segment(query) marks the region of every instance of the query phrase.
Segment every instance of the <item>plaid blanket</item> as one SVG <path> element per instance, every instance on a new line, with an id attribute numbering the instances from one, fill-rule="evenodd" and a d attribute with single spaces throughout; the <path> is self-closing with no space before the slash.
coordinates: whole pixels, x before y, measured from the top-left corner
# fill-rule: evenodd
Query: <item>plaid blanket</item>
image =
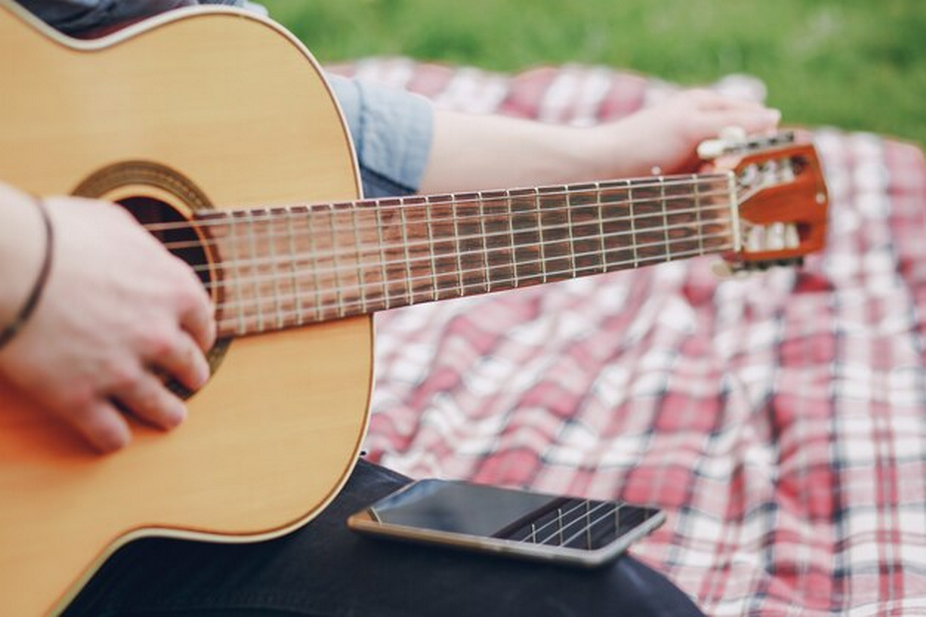
<path id="1" fill-rule="evenodd" d="M 413 476 L 451 477 L 593 497 L 615 497 L 662 506 L 670 515 L 664 527 L 631 551 L 673 579 L 710 615 L 926 615 L 926 165 L 920 149 L 874 135 L 822 129 L 813 132 L 825 166 L 833 206 L 829 244 L 824 254 L 811 256 L 802 270 L 778 269 L 723 283 L 710 273 L 711 259 L 704 258 L 475 298 L 402 309 L 377 316 L 377 375 L 368 448 L 373 459 Z M 643 76 L 596 67 L 566 66 L 510 75 L 416 63 L 403 59 L 371 59 L 334 69 L 420 91 L 444 107 L 586 124 L 624 115 L 675 90 L 672 85 Z M 711 86 L 743 96 L 762 98 L 762 83 L 747 77 L 731 77 Z"/>

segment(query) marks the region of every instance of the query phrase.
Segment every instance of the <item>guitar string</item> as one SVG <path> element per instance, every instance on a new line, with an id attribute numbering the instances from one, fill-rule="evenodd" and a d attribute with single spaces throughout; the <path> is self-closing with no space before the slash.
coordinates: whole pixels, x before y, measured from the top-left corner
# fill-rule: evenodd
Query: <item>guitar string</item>
<path id="1" fill-rule="evenodd" d="M 564 205 L 546 209 L 537 207 L 528 210 L 493 212 L 480 212 L 458 216 L 454 214 L 449 217 L 437 218 L 430 217 L 412 221 L 418 224 L 430 224 L 477 223 L 495 218 L 506 221 L 520 215 L 533 215 L 554 214 L 579 211 L 583 209 L 598 209 L 609 206 L 617 207 L 656 204 L 670 205 L 669 201 L 698 199 L 729 196 L 729 190 L 721 190 L 688 195 L 673 196 L 669 198 L 656 197 L 648 199 L 637 199 L 622 201 L 598 201 L 586 203 Z M 336 233 L 347 233 L 375 231 L 380 225 L 357 226 L 353 224 L 345 227 L 334 228 L 335 220 L 338 215 L 350 216 L 359 210 L 355 208 L 338 211 L 322 209 L 300 213 L 286 212 L 287 216 L 274 216 L 251 220 L 240 217 L 230 217 L 223 220 L 222 225 L 232 231 L 237 227 L 245 226 L 252 231 L 255 225 L 267 223 L 268 227 L 285 226 L 294 219 L 301 220 L 305 217 L 328 217 L 327 232 L 332 230 Z M 220 240 L 167 242 L 163 245 L 170 250 L 221 246 L 223 241 L 230 241 L 226 236 Z M 261 239 L 289 238 L 290 231 L 273 231 L 261 233 Z M 685 209 L 673 209 L 670 214 L 694 213 L 708 206 Z M 638 218 L 646 218 L 652 216 L 663 216 L 661 212 L 645 212 L 635 216 Z M 635 215 L 618 217 L 610 220 L 630 220 Z M 143 225 L 147 230 L 151 231 L 151 225 Z M 729 205 L 718 206 L 727 209 Z M 368 212 L 373 215 L 375 209 Z M 420 210 L 427 212 L 426 207 Z"/>
<path id="2" fill-rule="evenodd" d="M 662 256 L 605 264 L 605 271 L 600 264 L 578 268 L 548 272 L 548 279 L 566 275 L 579 276 L 580 272 L 584 274 L 604 273 L 634 264 L 641 265 L 664 263 L 678 259 L 700 256 L 705 254 L 702 249 L 678 252 L 669 259 Z M 299 321 L 295 323 L 286 323 L 287 327 L 334 319 L 338 312 L 356 308 L 362 306 L 360 299 L 347 302 L 317 304 L 313 307 L 281 311 L 273 316 L 278 322 L 300 317 L 306 312 L 314 313 L 318 318 L 305 321 Z M 221 317 L 218 323 L 220 331 L 237 330 L 228 324 L 242 324 L 243 320 L 256 319 L 257 313 L 246 315 L 239 312 L 238 314 Z M 457 297 L 462 297 L 467 289 L 475 289 L 484 291 L 486 286 L 484 282 L 465 283 L 448 288 L 458 292 Z M 315 297 L 310 293 L 289 295 L 286 301 Z M 264 332 L 265 329 L 251 330 L 238 327 L 236 334 Z M 442 298 L 433 296 L 420 299 L 420 303 L 451 298 Z M 495 281 L 498 286 L 513 282 L 514 277 Z M 718 246 L 717 251 L 729 250 L 733 246 Z M 408 297 L 418 292 L 411 290 L 401 295 Z M 331 309 L 336 315 L 329 317 L 323 314 Z M 366 297 L 366 305 L 372 303 L 374 299 Z M 257 306 L 262 301 L 252 302 L 252 306 Z M 524 282 L 526 277 L 521 276 L 519 281 Z M 538 273 L 536 279 L 542 276 Z M 540 283 L 539 279 L 533 283 Z M 355 315 L 360 313 L 350 312 Z"/>
<path id="3" fill-rule="evenodd" d="M 547 215 L 576 212 L 586 209 L 599 209 L 609 206 L 621 207 L 654 204 L 660 203 L 672 208 L 670 214 L 683 214 L 714 209 L 729 209 L 728 203 L 717 206 L 708 205 L 685 209 L 679 209 L 677 201 L 692 201 L 694 196 L 680 196 L 671 200 L 659 198 L 647 199 L 636 199 L 624 202 L 599 201 L 545 209 L 538 207 L 527 210 L 492 212 L 481 211 L 476 213 L 446 217 L 429 217 L 411 221 L 417 224 L 479 224 L 487 220 L 507 221 L 517 216 Z M 373 232 L 381 227 L 377 224 L 365 226 L 353 224 L 346 226 L 334 227 L 337 216 L 349 216 L 353 220 L 357 209 L 336 212 L 325 210 L 304 213 L 299 217 L 294 216 L 277 217 L 258 221 L 226 220 L 224 226 L 233 232 L 235 227 L 247 227 L 250 232 L 255 226 L 266 223 L 272 230 L 261 232 L 261 239 L 270 239 L 289 238 L 292 232 L 288 230 L 289 224 L 294 218 L 298 222 L 304 221 L 306 217 L 318 217 L 319 221 L 326 227 L 326 231 L 338 234 L 348 233 Z M 205 242 L 197 240 L 168 242 L 163 245 L 172 250 L 206 247 L 216 247 L 230 240 L 226 235 L 219 239 L 213 239 Z M 645 212 L 629 215 L 623 215 L 606 220 L 605 222 L 647 218 L 664 214 L 660 212 Z M 729 195 L 728 191 L 700 192 L 697 196 L 698 200 Z M 321 220 L 326 214 L 328 218 L 327 224 Z M 364 214 L 374 214 L 376 210 L 370 210 Z M 287 227 L 281 231 L 275 227 Z M 530 231 L 537 228 L 529 228 L 522 231 Z"/>
<path id="4" fill-rule="evenodd" d="M 533 264 L 541 264 L 556 260 L 601 255 L 602 250 L 580 253 L 568 249 L 575 244 L 575 239 L 563 238 L 510 246 L 477 247 L 471 250 L 449 251 L 438 254 L 433 252 L 396 260 L 362 262 L 363 252 L 350 253 L 356 263 L 339 265 L 332 261 L 333 267 L 318 267 L 318 260 L 309 253 L 303 253 L 305 260 L 287 259 L 264 263 L 263 268 L 253 267 L 254 274 L 205 283 L 206 289 L 220 289 L 247 284 L 277 281 L 292 277 L 290 265 L 301 267 L 296 272 L 302 276 L 309 274 L 316 278 L 344 273 L 355 274 L 369 269 L 412 266 L 417 266 L 435 259 L 454 259 L 458 257 L 487 257 L 491 255 L 512 255 L 502 263 L 488 264 L 490 268 L 509 268 Z M 637 251 L 660 247 L 670 248 L 673 243 L 704 240 L 730 236 L 723 233 L 704 234 L 705 228 L 718 225 L 717 221 L 703 221 L 693 235 L 654 242 L 636 242 L 635 236 L 656 231 L 662 232 L 663 228 L 648 230 L 626 230 L 584 237 L 579 240 L 595 241 L 601 239 L 609 240 L 625 236 L 632 236 L 630 244 L 605 249 L 604 254 L 619 251 Z M 531 260 L 517 260 L 516 251 L 561 245 L 568 248 L 562 254 Z M 486 265 L 467 270 L 450 269 L 447 274 L 486 272 Z M 690 223 L 666 226 L 667 231 L 682 229 L 695 229 Z M 241 265 L 234 262 L 218 262 L 222 265 L 229 263 L 240 273 Z M 406 281 L 409 277 L 400 277 L 395 281 Z M 310 261 L 316 267 L 302 268 L 303 264 L 311 266 Z M 372 247 L 368 252 L 378 252 Z M 261 273 L 262 269 L 270 272 Z M 377 285 L 383 281 L 375 281 Z"/>
<path id="5" fill-rule="evenodd" d="M 308 308 L 304 307 L 284 310 L 272 315 L 267 315 L 263 318 L 272 318 L 277 324 L 274 330 L 327 321 L 342 317 L 366 314 L 380 310 L 375 308 L 364 313 L 357 312 L 363 305 L 358 299 L 340 304 L 328 302 Z M 256 328 L 252 322 L 258 318 L 256 313 L 222 316 L 217 325 L 222 336 L 253 334 L 265 332 L 271 330 L 258 324 Z M 481 293 L 486 291 L 483 283 L 464 283 L 464 285 L 455 287 L 460 291 L 452 297 L 433 297 L 419 298 L 419 303 L 462 297 L 467 289 L 476 289 Z M 554 278 L 562 274 L 571 273 L 578 276 L 580 271 L 588 275 L 601 272 L 598 266 L 580 268 L 576 271 L 561 271 L 547 274 Z M 678 254 L 679 258 L 695 257 L 704 254 L 699 251 L 690 251 L 685 254 Z M 666 262 L 666 260 L 646 259 L 638 262 L 645 265 Z M 366 306 L 373 304 L 374 299 L 367 297 Z M 391 308 L 403 306 L 402 302 L 396 302 Z M 301 294 L 300 298 L 310 297 L 312 294 Z M 306 313 L 313 313 L 315 318 L 310 318 Z M 539 274 L 534 283 L 540 283 Z M 504 284 L 512 280 L 498 282 Z M 389 308 L 383 305 L 382 309 Z"/>
<path id="6" fill-rule="evenodd" d="M 363 256 L 364 251 L 363 247 L 354 248 L 346 247 L 342 250 L 284 255 L 285 261 L 273 261 L 266 258 L 254 258 L 246 260 L 236 259 L 197 265 L 193 265 L 193 269 L 201 271 L 228 265 L 238 270 L 245 265 L 253 266 L 263 263 L 275 269 L 282 263 L 287 266 L 291 260 L 303 257 L 316 261 L 342 256 L 353 257 L 357 260 Z M 369 251 L 381 251 L 426 246 L 432 248 L 437 243 L 459 243 L 464 241 L 477 239 L 482 240 L 486 237 L 510 236 L 512 232 L 501 231 L 483 235 L 466 236 L 458 238 L 449 237 L 438 240 L 430 239 L 414 243 L 371 247 Z M 655 217 L 664 218 L 663 213 L 647 213 L 629 217 L 617 217 L 606 219 L 589 221 L 575 225 L 575 227 L 625 221 L 630 222 L 641 219 Z M 707 207 L 672 211 L 673 215 L 692 213 L 699 213 L 728 209 L 725 205 L 713 207 Z M 661 225 L 655 227 L 626 232 L 616 232 L 610 235 L 632 235 L 654 231 L 664 231 Z M 564 225 L 542 226 L 544 230 L 567 229 Z M 339 270 L 353 271 L 359 264 L 347 265 Z M 518 230 L 515 234 L 534 233 L 533 229 Z M 700 225 L 715 224 L 723 221 L 719 220 L 700 222 Z M 441 257 L 452 257 L 455 253 L 446 251 Z M 493 250 L 511 250 L 507 247 L 493 247 Z M 485 215 L 468 218 L 479 219 L 493 216 Z M 554 244 L 567 242 L 567 239 L 553 241 Z M 668 226 L 668 229 L 683 227 L 688 225 Z M 478 253 L 482 250 L 471 250 L 468 254 Z M 526 247 L 530 245 L 519 245 L 510 248 Z M 524 211 L 525 215 L 539 211 Z M 580 239 L 595 238 L 598 236 L 588 236 Z M 595 204 L 587 204 L 588 207 L 595 207 Z M 395 265 L 395 261 L 384 265 Z M 428 257 L 422 257 L 415 260 L 425 259 Z"/>
<path id="7" fill-rule="evenodd" d="M 649 256 L 641 258 L 610 262 L 576 268 L 575 272 L 595 271 L 608 272 L 608 268 L 612 268 L 630 265 L 637 263 L 667 262 L 672 261 L 674 257 L 685 257 L 706 254 L 700 247 L 696 250 L 681 251 L 665 255 Z M 361 284 L 334 286 L 324 289 L 323 293 L 332 294 L 339 292 L 361 291 L 369 286 L 388 287 L 382 284 L 390 281 L 379 281 L 363 286 Z M 230 307 L 247 306 L 253 306 L 260 303 L 275 302 L 274 298 L 258 298 L 246 301 L 218 303 L 217 308 L 226 309 Z M 438 276 L 454 276 L 485 272 L 484 268 L 472 268 L 458 272 L 449 272 Z M 412 277 L 406 281 L 410 283 L 426 281 L 431 282 L 433 277 L 429 274 Z M 489 280 L 465 283 L 465 287 L 485 287 Z M 565 269 L 547 273 L 550 277 L 571 273 L 573 269 Z M 719 245 L 709 249 L 713 252 L 721 252 L 733 247 L 726 245 Z M 490 267 L 491 270 L 504 269 L 513 271 L 510 265 L 499 264 Z M 403 295 L 422 292 L 406 285 Z M 512 278 L 492 280 L 493 284 L 504 284 L 512 282 Z M 306 297 L 305 295 L 289 293 L 283 300 Z M 598 256 L 598 253 L 586 252 L 576 257 Z M 539 264 L 540 260 L 522 262 L 526 265 Z M 444 288 L 452 290 L 460 289 L 459 284 Z M 728 238 L 724 235 L 714 235 L 713 238 Z M 534 277 L 543 277 L 539 271 Z M 436 290 L 426 289 L 425 292 Z M 334 307 L 338 304 L 328 304 Z"/>
<path id="8" fill-rule="evenodd" d="M 512 258 L 505 263 L 490 264 L 488 269 L 507 268 L 547 263 L 556 260 L 603 255 L 601 250 L 578 253 L 569 251 L 562 254 L 538 259 L 517 261 L 513 252 L 519 248 L 526 250 L 554 245 L 567 244 L 568 240 L 554 240 L 515 247 L 493 247 L 485 249 L 481 248 L 470 251 L 455 251 L 433 256 L 438 259 L 453 259 L 457 257 L 482 257 L 490 254 L 506 254 L 512 251 Z M 384 262 L 348 264 L 331 268 L 299 268 L 296 272 L 302 275 L 312 274 L 315 279 L 343 273 L 358 274 L 363 270 L 394 266 L 404 267 L 431 261 L 432 255 L 428 254 L 412 258 Z M 232 287 L 270 283 L 291 278 L 293 273 L 288 269 L 275 268 L 267 274 L 257 274 L 212 282 L 204 284 L 207 290 L 218 290 Z M 702 230 L 690 236 L 655 242 L 638 243 L 606 249 L 603 253 L 611 253 L 619 251 L 637 251 L 664 246 L 669 253 L 672 244 L 719 238 L 729 238 L 729 233 L 718 233 L 706 234 Z M 647 232 L 621 231 L 587 238 L 589 240 L 608 239 L 628 235 L 636 235 Z M 452 269 L 440 276 L 447 274 L 468 274 L 476 272 L 488 272 L 484 266 L 467 269 Z M 397 277 L 394 282 L 409 282 L 431 277 L 430 273 L 423 277 Z M 688 229 L 689 225 L 677 225 L 668 229 Z M 378 286 L 391 281 L 378 280 L 370 284 Z M 297 264 L 289 261 L 283 261 L 284 265 Z"/>
<path id="9" fill-rule="evenodd" d="M 432 248 L 437 244 L 453 243 L 458 245 L 462 242 L 522 234 L 571 229 L 566 223 L 559 225 L 541 225 L 536 228 L 521 229 L 514 231 L 507 230 L 458 237 L 450 236 L 439 238 L 422 239 L 414 242 L 381 245 L 372 243 L 368 246 L 338 247 L 332 250 L 286 254 L 281 255 L 282 259 L 272 261 L 267 257 L 256 257 L 245 259 L 235 258 L 223 261 L 201 262 L 192 261 L 188 263 L 197 272 L 210 271 L 214 268 L 226 266 L 238 269 L 244 266 L 277 265 L 300 259 L 318 261 L 343 257 L 359 257 L 365 252 L 388 251 L 421 248 Z M 574 224 L 573 228 L 625 222 L 632 223 L 650 218 L 662 219 L 664 215 L 660 212 L 603 218 L 597 218 Z M 670 212 L 671 216 L 730 210 L 726 205 L 686 209 L 680 209 Z M 617 233 L 640 234 L 663 230 L 663 224 L 637 228 Z M 701 225 L 723 222 L 724 218 L 701 222 Z M 600 234 L 591 234 L 577 239 L 597 239 Z M 689 224 L 676 224 L 668 229 L 689 227 Z M 507 248 L 527 247 L 538 243 L 528 243 Z M 441 255 L 453 256 L 455 252 L 449 251 Z M 567 237 L 553 242 L 568 242 Z M 285 234 L 281 234 L 280 237 L 291 238 Z M 223 242 L 222 246 L 235 242 Z M 192 246 L 201 246 L 194 242 Z"/>
<path id="10" fill-rule="evenodd" d="M 549 273 L 552 277 L 571 273 L 577 276 L 579 272 L 593 273 L 601 270 L 603 264 L 603 272 L 607 272 L 609 268 L 632 265 L 657 263 L 670 261 L 674 258 L 686 258 L 705 254 L 704 248 L 702 247 L 696 250 L 681 252 L 671 255 L 668 260 L 663 256 L 648 257 L 637 260 L 628 260 L 584 267 L 572 270 L 565 270 Z M 474 288 L 484 289 L 487 285 L 483 281 L 454 286 L 462 296 L 465 289 Z M 328 303 L 315 306 L 315 315 L 320 315 L 330 309 L 339 310 L 339 305 Z M 711 248 L 711 252 L 722 252 L 726 250 L 731 250 L 735 247 L 728 245 L 720 245 Z M 297 312 L 287 311 L 277 317 L 288 320 Z M 517 277 L 513 279 L 497 280 L 493 282 L 497 285 L 510 283 L 519 279 Z M 407 289 L 404 296 L 412 296 L 419 292 L 413 289 Z M 344 304 L 344 307 L 354 307 L 361 302 L 354 301 Z M 492 265 L 492 269 L 511 267 L 505 264 Z M 299 300 L 306 296 L 297 294 L 293 298 Z M 224 327 L 228 321 L 221 321 L 219 326 Z M 583 254 L 584 256 L 600 254 L 597 252 Z M 483 268 L 477 268 L 470 271 L 482 272 Z M 388 300 L 388 288 L 383 297 Z M 247 316 L 239 315 L 237 319 L 242 320 Z M 739 194 L 750 192 L 742 189 Z M 689 238 L 675 240 L 681 242 L 689 239 Z M 428 277 L 419 277 L 416 280 L 420 280 Z M 429 299 L 421 299 L 422 303 Z M 298 323 L 307 323 L 300 320 Z M 725 234 L 718 237 L 725 237 Z"/>
<path id="11" fill-rule="evenodd" d="M 634 184 L 635 179 L 566 185 L 561 189 L 557 187 L 541 187 L 534 189 L 514 189 L 509 191 L 489 190 L 424 196 L 388 197 L 314 204 L 282 206 L 278 208 L 261 208 L 237 210 L 217 210 L 204 212 L 198 219 L 173 222 L 153 223 L 147 226 L 150 231 L 186 230 L 196 226 L 201 228 L 225 224 L 229 218 L 246 218 L 245 213 L 255 220 L 276 218 L 279 213 L 288 212 L 301 215 L 315 210 L 350 209 L 344 206 L 364 208 L 378 208 L 385 212 L 428 205 L 436 206 L 453 205 L 464 205 L 489 201 L 501 201 L 552 197 L 597 195 L 606 191 L 639 190 L 663 187 L 686 187 L 715 181 L 725 183 L 729 181 L 729 173 L 718 174 L 663 176 L 665 180 Z M 612 186 L 610 182 L 618 183 Z"/>

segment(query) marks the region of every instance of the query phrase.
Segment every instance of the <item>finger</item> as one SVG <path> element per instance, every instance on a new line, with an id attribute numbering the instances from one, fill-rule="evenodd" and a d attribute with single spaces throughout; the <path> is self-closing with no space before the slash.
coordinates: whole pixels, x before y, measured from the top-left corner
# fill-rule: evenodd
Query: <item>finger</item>
<path id="1" fill-rule="evenodd" d="M 114 391 L 112 395 L 126 411 L 130 412 L 135 416 L 155 426 L 165 429 L 172 429 L 179 425 L 187 416 L 186 408 L 182 401 L 166 387 L 162 381 L 152 373 L 146 372 L 142 376 L 120 390 Z"/>
<path id="2" fill-rule="evenodd" d="M 193 338 L 203 351 L 208 351 L 215 344 L 216 336 L 216 324 L 214 314 L 214 308 L 208 294 L 203 290 L 197 290 L 196 299 L 190 303 L 190 307 L 181 315 L 181 325 Z"/>
<path id="3" fill-rule="evenodd" d="M 696 89 L 680 96 L 690 96 L 701 111 L 710 111 L 734 109 L 764 109 L 766 105 L 753 99 L 737 97 L 723 94 L 710 90 Z"/>
<path id="4" fill-rule="evenodd" d="M 100 400 L 93 403 L 83 412 L 65 416 L 66 420 L 96 449 L 103 453 L 113 452 L 126 446 L 131 440 L 131 433 L 128 424 L 123 416 L 111 402 L 104 400 Z"/>
<path id="5" fill-rule="evenodd" d="M 720 110 L 702 113 L 695 122 L 695 128 L 699 138 L 704 139 L 717 136 L 723 130 L 729 127 L 738 127 L 749 133 L 758 133 L 771 130 L 777 127 L 781 117 L 779 110 L 763 108 L 755 109 L 738 109 Z"/>
<path id="6" fill-rule="evenodd" d="M 147 359 L 149 364 L 158 367 L 189 389 L 195 391 L 202 387 L 208 380 L 210 376 L 210 367 L 203 351 L 191 335 L 184 331 L 176 333 L 176 340 L 167 352 Z"/>

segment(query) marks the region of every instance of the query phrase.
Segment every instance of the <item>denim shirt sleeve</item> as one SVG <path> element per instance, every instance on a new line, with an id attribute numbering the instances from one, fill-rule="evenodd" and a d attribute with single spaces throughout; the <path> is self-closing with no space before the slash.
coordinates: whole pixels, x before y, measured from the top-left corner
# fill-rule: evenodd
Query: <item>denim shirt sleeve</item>
<path id="1" fill-rule="evenodd" d="M 359 163 L 365 197 L 377 197 L 415 193 L 418 189 L 430 151 L 433 134 L 433 112 L 429 102 L 421 96 L 335 75 L 327 76 L 346 119 Z M 259 4 L 245 0 L 20 0 L 21 4 L 54 27 L 68 34 L 80 34 L 178 7 L 199 4 L 221 4 L 241 7 L 267 13 Z"/>
<path id="2" fill-rule="evenodd" d="M 417 191 L 430 153 L 433 130 L 433 112 L 430 104 L 424 97 L 406 92 L 335 75 L 327 76 L 347 122 L 360 167 L 365 197 L 411 194 Z"/>

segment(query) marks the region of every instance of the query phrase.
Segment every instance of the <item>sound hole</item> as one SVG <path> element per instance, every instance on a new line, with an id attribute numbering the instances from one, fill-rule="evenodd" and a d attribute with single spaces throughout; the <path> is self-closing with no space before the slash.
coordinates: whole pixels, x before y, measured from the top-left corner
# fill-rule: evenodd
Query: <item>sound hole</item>
<path id="1" fill-rule="evenodd" d="M 150 232 L 176 256 L 196 268 L 196 272 L 204 286 L 209 286 L 209 269 L 205 267 L 208 262 L 206 253 L 202 246 L 200 238 L 191 226 L 174 226 L 169 224 L 183 223 L 188 220 L 185 216 L 170 206 L 158 200 L 147 197 L 129 197 L 119 201 L 139 222 L 148 227 Z"/>
<path id="2" fill-rule="evenodd" d="M 159 240 L 172 253 L 194 268 L 203 285 L 208 287 L 211 282 L 207 253 L 202 243 L 203 239 L 188 225 L 171 225 L 188 221 L 187 217 L 172 207 L 156 199 L 148 197 L 128 197 L 117 202 L 125 208 Z M 220 339 L 207 355 L 212 374 L 215 374 L 230 343 L 230 339 Z M 170 390 L 182 398 L 189 398 L 193 393 L 184 386 L 169 376 L 165 376 L 165 382 Z"/>

